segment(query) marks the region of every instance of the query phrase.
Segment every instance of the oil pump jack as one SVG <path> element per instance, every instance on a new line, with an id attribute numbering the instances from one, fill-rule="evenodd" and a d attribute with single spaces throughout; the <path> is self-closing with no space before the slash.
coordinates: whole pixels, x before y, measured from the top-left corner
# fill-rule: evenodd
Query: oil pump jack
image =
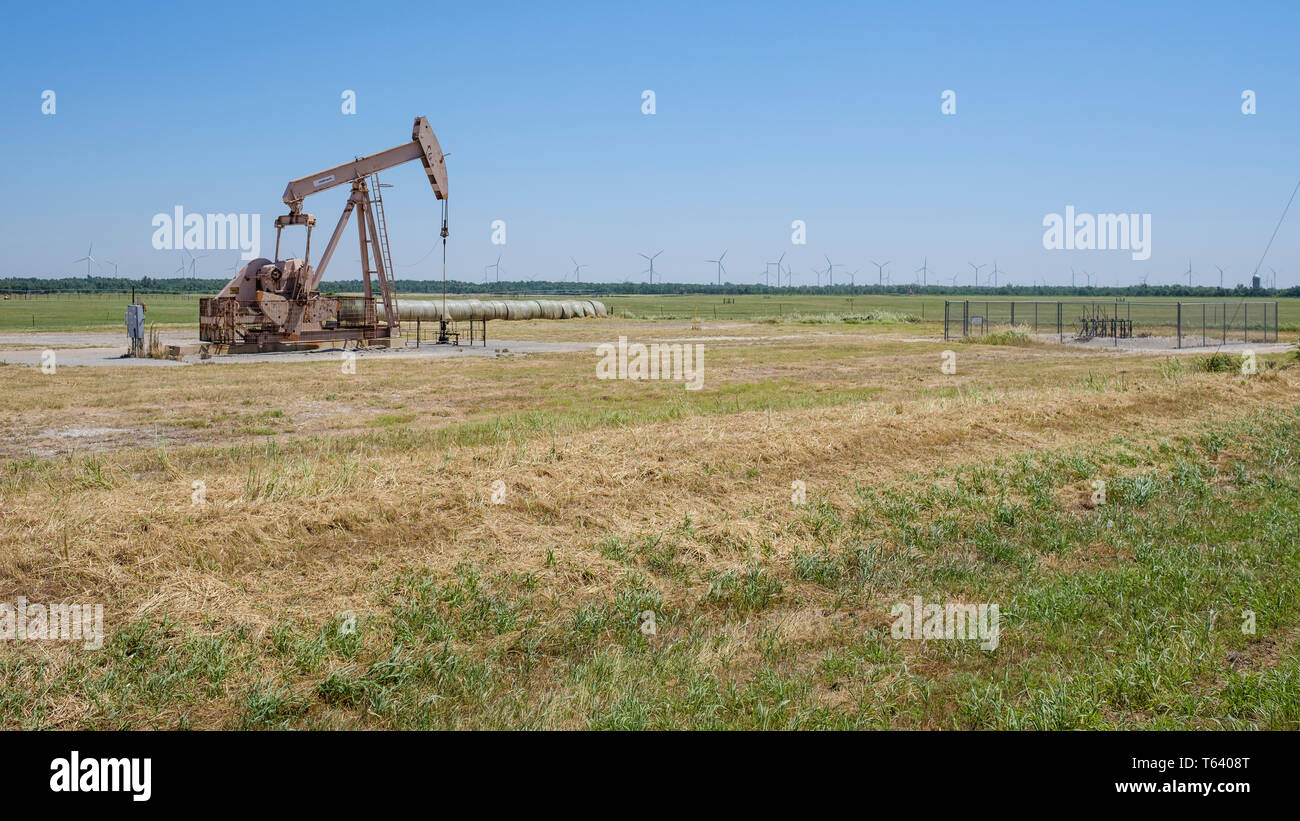
<path id="1" fill-rule="evenodd" d="M 303 349 L 328 343 L 353 341 L 357 345 L 388 345 L 401 332 L 378 173 L 419 158 L 436 197 L 443 205 L 441 235 L 445 251 L 447 231 L 447 178 L 444 154 L 425 116 L 415 118 L 411 142 L 289 182 L 282 197 L 290 212 L 277 218 L 275 259 L 257 258 L 243 266 L 217 296 L 200 300 L 200 338 L 229 352 Z M 350 218 L 356 210 L 364 296 L 329 297 L 317 290 Z M 310 265 L 311 237 L 316 217 L 302 211 L 305 197 L 350 183 L 352 193 L 316 267 Z M 285 227 L 306 227 L 306 243 L 303 258 L 279 259 L 281 232 Z M 371 274 L 375 274 L 382 304 L 382 321 L 372 289 Z"/>

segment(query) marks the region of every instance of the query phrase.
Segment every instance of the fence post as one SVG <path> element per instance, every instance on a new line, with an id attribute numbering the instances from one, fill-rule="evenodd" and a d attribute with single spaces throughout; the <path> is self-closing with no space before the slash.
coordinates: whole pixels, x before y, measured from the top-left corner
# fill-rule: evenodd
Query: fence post
<path id="1" fill-rule="evenodd" d="M 1177 348 L 1182 349 L 1182 303 L 1177 301 Z"/>

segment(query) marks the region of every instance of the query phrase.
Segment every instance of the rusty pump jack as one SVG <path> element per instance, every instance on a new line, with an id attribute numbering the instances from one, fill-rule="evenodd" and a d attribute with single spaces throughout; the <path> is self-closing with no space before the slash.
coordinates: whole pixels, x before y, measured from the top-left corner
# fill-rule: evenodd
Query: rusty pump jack
<path id="1" fill-rule="evenodd" d="M 444 154 L 425 117 L 416 117 L 410 142 L 289 182 L 282 197 L 290 212 L 276 219 L 276 261 L 258 258 L 245 265 L 216 297 L 200 300 L 200 338 L 233 352 L 313 347 L 330 342 L 354 340 L 357 344 L 388 344 L 399 334 L 400 326 L 377 173 L 415 159 L 421 160 L 437 200 L 443 201 L 442 235 L 445 256 L 447 179 Z M 354 209 L 357 217 L 364 295 L 360 297 L 326 297 L 317 290 Z M 316 268 L 310 265 L 311 235 L 316 217 L 302 210 L 305 197 L 349 183 L 352 192 Z M 304 226 L 307 231 L 304 258 L 278 259 L 282 229 L 288 226 Z M 370 273 L 376 274 L 383 306 L 383 324 L 380 323 L 371 284 Z M 377 187 L 373 192 L 367 179 Z"/>

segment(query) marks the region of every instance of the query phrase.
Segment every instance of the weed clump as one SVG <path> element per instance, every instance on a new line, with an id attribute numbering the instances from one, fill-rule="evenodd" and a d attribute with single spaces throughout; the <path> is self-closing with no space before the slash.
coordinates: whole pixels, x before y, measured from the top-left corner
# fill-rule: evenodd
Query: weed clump
<path id="1" fill-rule="evenodd" d="M 1230 354 L 1222 352 L 1218 352 L 1208 356 L 1198 358 L 1195 364 L 1196 369 L 1202 371 L 1210 373 L 1222 373 L 1238 371 L 1240 367 L 1240 359 Z"/>
<path id="2" fill-rule="evenodd" d="M 964 337 L 962 343 L 1026 347 L 1032 344 L 1032 340 L 1027 333 L 1013 329 L 994 332 L 980 337 Z"/>
<path id="3" fill-rule="evenodd" d="M 1158 363 L 1159 372 L 1164 380 L 1175 382 L 1180 380 L 1184 375 L 1186 371 L 1186 367 L 1183 361 L 1177 357 L 1166 357 Z"/>

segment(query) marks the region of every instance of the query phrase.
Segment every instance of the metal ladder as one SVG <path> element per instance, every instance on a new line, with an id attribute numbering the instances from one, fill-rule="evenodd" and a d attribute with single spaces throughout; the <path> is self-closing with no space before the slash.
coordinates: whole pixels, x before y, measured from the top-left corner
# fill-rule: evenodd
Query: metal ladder
<path id="1" fill-rule="evenodd" d="M 383 267 L 390 281 L 395 283 L 395 278 L 387 234 L 384 208 L 382 200 L 381 185 L 377 173 L 371 175 L 370 182 L 378 240 L 375 244 L 377 253 L 382 253 Z"/>
<path id="2" fill-rule="evenodd" d="M 392 292 L 392 297 L 395 301 L 395 274 L 392 264 L 386 225 L 385 213 L 382 200 L 382 189 L 377 172 L 370 176 L 369 185 L 371 192 L 371 199 L 377 236 L 368 237 L 372 250 L 382 261 L 385 276 Z M 393 308 L 394 327 L 400 327 L 400 320 L 397 316 L 395 303 Z M 389 307 L 389 297 L 385 295 L 385 308 Z"/>

